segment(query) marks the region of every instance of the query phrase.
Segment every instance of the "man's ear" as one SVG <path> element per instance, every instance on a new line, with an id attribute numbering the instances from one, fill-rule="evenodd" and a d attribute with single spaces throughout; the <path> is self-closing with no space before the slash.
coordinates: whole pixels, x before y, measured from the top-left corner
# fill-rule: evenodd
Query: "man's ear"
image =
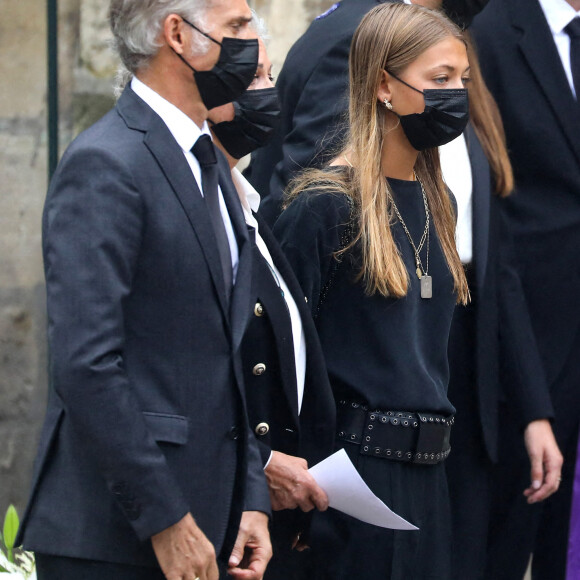
<path id="1" fill-rule="evenodd" d="M 381 102 L 387 101 L 391 101 L 392 97 L 391 88 L 391 84 L 393 80 L 392 76 L 386 71 L 383 69 L 380 83 L 377 92 L 377 99 Z"/>
<path id="2" fill-rule="evenodd" d="M 185 29 L 186 24 L 180 16 L 176 14 L 169 14 L 166 18 L 163 24 L 162 36 L 162 40 L 165 43 L 176 52 L 181 55 L 184 53 L 185 49 L 186 36 Z"/>

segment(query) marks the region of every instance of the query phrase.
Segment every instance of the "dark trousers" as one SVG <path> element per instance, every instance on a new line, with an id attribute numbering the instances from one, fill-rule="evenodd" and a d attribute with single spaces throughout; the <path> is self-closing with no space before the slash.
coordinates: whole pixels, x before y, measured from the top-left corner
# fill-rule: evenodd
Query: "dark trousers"
<path id="1" fill-rule="evenodd" d="M 111 563 L 107 562 L 50 555 L 35 553 L 38 580 L 72 580 L 76 579 L 89 580 L 165 580 L 165 576 L 160 569 Z"/>
<path id="2" fill-rule="evenodd" d="M 416 531 L 396 531 L 367 524 L 333 509 L 314 513 L 310 535 L 310 548 L 306 565 L 302 572 L 304 580 L 450 580 L 451 527 L 447 485 L 444 464 L 422 465 L 394 461 L 360 454 L 358 445 L 340 442 L 340 447 L 344 447 L 351 460 L 371 490 L 395 512 L 420 528 Z M 286 580 L 286 576 L 280 576 L 278 580 Z"/>
<path id="3" fill-rule="evenodd" d="M 485 388 L 485 384 L 476 386 L 475 367 L 475 305 L 473 301 L 467 307 L 457 307 L 452 322 L 449 344 L 450 379 L 448 395 L 451 402 L 457 409 L 451 439 L 451 452 L 445 463 L 447 473 L 451 507 L 453 543 L 452 558 L 452 578 L 456 580 L 484 580 L 489 519 L 491 503 L 492 464 L 486 451 L 479 416 L 477 388 Z"/>
<path id="4" fill-rule="evenodd" d="M 35 553 L 37 576 L 38 580 L 165 580 L 165 576 L 160 569 L 85 559 L 58 556 Z M 220 578 L 226 578 L 225 565 L 219 562 Z"/>
<path id="5" fill-rule="evenodd" d="M 298 551 L 292 548 L 292 544 L 297 532 L 301 530 L 301 539 L 308 544 L 308 533 L 310 526 L 311 515 L 297 510 L 286 510 L 273 512 L 270 528 L 270 532 L 273 551 L 273 556 L 268 565 L 265 575 L 263 580 L 299 580 L 305 578 L 311 550 Z"/>
<path id="6" fill-rule="evenodd" d="M 565 580 L 567 546 L 580 412 L 580 397 L 578 389 L 580 382 L 580 331 L 577 336 L 568 361 L 552 386 L 552 398 L 555 410 L 554 432 L 564 458 L 561 484 L 559 490 L 544 502 L 528 506 L 521 492 L 530 484 L 530 468 L 517 418 L 510 415 L 509 409 L 502 410 L 500 461 L 494 480 L 492 519 L 490 529 L 490 546 L 487 565 L 486 580 L 521 580 L 533 552 L 532 580 Z"/>

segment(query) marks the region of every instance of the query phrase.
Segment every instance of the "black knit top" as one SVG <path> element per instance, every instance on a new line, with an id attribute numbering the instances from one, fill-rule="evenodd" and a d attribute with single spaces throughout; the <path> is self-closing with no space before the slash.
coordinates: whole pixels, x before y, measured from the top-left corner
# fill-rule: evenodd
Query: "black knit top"
<path id="1" fill-rule="evenodd" d="M 413 250 L 401 224 L 396 220 L 392 227 L 392 232 L 408 270 L 410 282 L 406 296 L 399 299 L 366 294 L 363 280 L 355 281 L 361 266 L 360 246 L 346 253 L 337 268 L 333 254 L 349 236 L 347 226 L 351 218 L 351 207 L 348 198 L 340 193 L 306 191 L 299 195 L 283 213 L 276 224 L 274 231 L 298 277 L 315 316 L 336 400 L 353 401 L 386 411 L 417 411 L 450 414 L 455 410 L 447 398 L 448 377 L 447 342 L 456 299 L 453 289 L 453 280 L 438 240 L 432 220 L 430 227 L 429 273 L 432 277 L 433 295 L 431 299 L 421 298 Z M 417 247 L 425 226 L 425 211 L 420 185 L 416 182 L 388 179 L 395 203 Z M 426 243 L 421 253 L 422 263 L 426 266 Z"/>

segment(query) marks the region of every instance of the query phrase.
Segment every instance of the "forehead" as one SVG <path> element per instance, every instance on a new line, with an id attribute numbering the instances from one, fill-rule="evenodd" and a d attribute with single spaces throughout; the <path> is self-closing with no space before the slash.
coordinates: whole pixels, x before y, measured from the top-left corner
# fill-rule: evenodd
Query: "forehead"
<path id="1" fill-rule="evenodd" d="M 421 69 L 431 69 L 439 67 L 444 67 L 463 70 L 469 67 L 469 63 L 465 44 L 460 39 L 450 36 L 438 42 L 430 47 L 422 53 L 410 64 L 408 68 Z"/>
<path id="2" fill-rule="evenodd" d="M 226 25 L 237 20 L 243 20 L 249 22 L 252 16 L 252 14 L 246 0 L 214 0 L 209 3 L 209 7 L 206 14 L 208 20 L 215 24 Z"/>

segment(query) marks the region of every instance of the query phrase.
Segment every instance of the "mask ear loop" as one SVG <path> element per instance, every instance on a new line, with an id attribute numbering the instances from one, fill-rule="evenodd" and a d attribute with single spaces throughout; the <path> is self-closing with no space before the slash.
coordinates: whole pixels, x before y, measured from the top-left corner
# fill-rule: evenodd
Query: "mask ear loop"
<path id="1" fill-rule="evenodd" d="M 424 95 L 424 92 L 411 85 L 400 78 L 398 77 L 394 74 L 386 69 L 384 69 L 385 71 L 386 72 L 398 81 L 406 86 L 411 89 L 423 95 Z"/>
<path id="2" fill-rule="evenodd" d="M 214 39 L 208 34 L 199 29 L 198 27 L 183 17 L 181 17 L 184 22 L 193 28 L 198 32 L 213 42 L 221 47 L 223 44 Z M 195 73 L 199 72 L 189 63 L 187 61 L 184 57 L 172 48 L 172 49 L 177 56 Z"/>
<path id="3" fill-rule="evenodd" d="M 213 38 L 208 34 L 204 32 L 195 25 L 183 17 L 181 17 L 184 22 L 193 28 L 198 32 L 213 42 L 219 45 L 220 47 L 223 44 Z"/>

